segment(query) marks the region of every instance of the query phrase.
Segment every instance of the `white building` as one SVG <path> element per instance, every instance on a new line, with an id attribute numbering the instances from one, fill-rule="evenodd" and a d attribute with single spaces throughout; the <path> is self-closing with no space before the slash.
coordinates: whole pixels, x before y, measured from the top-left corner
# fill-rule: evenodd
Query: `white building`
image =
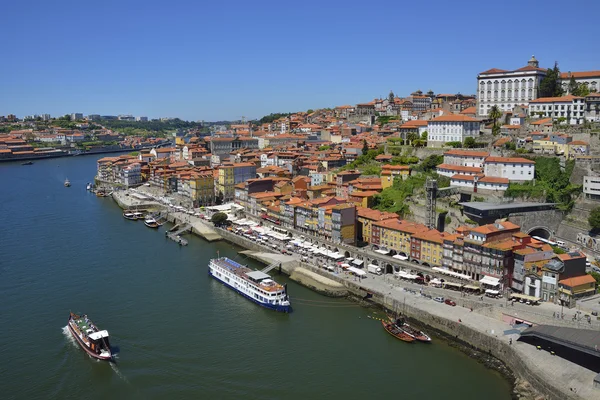
<path id="1" fill-rule="evenodd" d="M 83 114 L 81 113 L 72 113 L 71 116 L 71 120 L 73 121 L 78 120 L 82 120 L 83 118 Z"/>
<path id="2" fill-rule="evenodd" d="M 587 199 L 600 200 L 600 177 L 596 176 L 584 176 L 583 183 L 583 191 L 584 195 Z"/>
<path id="3" fill-rule="evenodd" d="M 438 147 L 448 142 L 463 142 L 466 137 L 471 137 L 475 138 L 479 136 L 480 130 L 480 121 L 465 115 L 460 115 L 453 114 L 449 115 L 444 115 L 428 121 L 427 133 L 428 131 L 428 146 L 433 147 Z"/>
<path id="4" fill-rule="evenodd" d="M 538 88 L 541 81 L 546 75 L 546 69 L 540 68 L 537 60 L 533 55 L 526 66 L 512 71 L 494 68 L 480 73 L 477 78 L 478 82 L 477 111 L 477 116 L 487 116 L 491 107 L 495 105 L 499 107 L 501 111 L 511 111 L 515 106 L 522 105 L 528 105 L 530 101 L 538 98 Z"/>
<path id="5" fill-rule="evenodd" d="M 121 179 L 123 184 L 128 187 L 141 183 L 141 165 L 138 163 L 134 163 L 124 167 L 121 171 Z"/>
<path id="6" fill-rule="evenodd" d="M 506 178 L 510 181 L 530 181 L 534 179 L 535 167 L 535 162 L 524 158 L 497 157 L 491 156 L 486 158 L 484 165 L 484 173 L 486 177 Z"/>
<path id="7" fill-rule="evenodd" d="M 448 151 L 444 153 L 444 164 L 461 166 L 470 167 L 476 167 L 480 168 L 484 165 L 485 160 L 490 154 L 484 151 L 472 151 L 466 150 L 454 149 Z"/>
<path id="8" fill-rule="evenodd" d="M 480 176 L 457 174 L 451 177 L 450 185 L 453 187 L 461 187 L 475 191 L 475 186 L 477 190 L 498 191 L 504 191 L 508 189 L 509 184 L 509 180 L 505 178 L 492 177 L 479 175 Z"/>
<path id="9" fill-rule="evenodd" d="M 565 122 L 572 125 L 583 123 L 584 120 L 585 104 L 584 98 L 571 95 L 565 95 L 567 96 L 539 98 L 530 102 L 529 113 L 530 116 L 537 116 L 541 118 L 551 118 L 554 120 L 561 118 L 565 118 Z"/>
<path id="10" fill-rule="evenodd" d="M 134 119 L 138 122 L 146 122 L 148 121 L 148 117 L 144 116 L 139 116 Z"/>
<path id="11" fill-rule="evenodd" d="M 600 91 L 600 69 L 595 71 L 570 72 L 560 73 L 561 82 L 564 92 L 568 94 L 568 88 L 570 81 L 571 77 L 575 78 L 576 83 L 586 85 L 591 93 L 598 92 Z"/>

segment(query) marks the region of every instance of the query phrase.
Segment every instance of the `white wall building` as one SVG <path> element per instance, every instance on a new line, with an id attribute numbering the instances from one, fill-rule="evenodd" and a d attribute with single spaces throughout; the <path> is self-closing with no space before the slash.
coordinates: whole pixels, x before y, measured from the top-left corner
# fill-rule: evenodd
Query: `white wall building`
<path id="1" fill-rule="evenodd" d="M 438 117 L 428 121 L 427 131 L 428 133 L 428 147 L 438 147 L 448 142 L 455 142 L 453 141 L 463 142 L 466 137 L 471 137 L 475 138 L 479 136 L 480 130 L 480 121 L 476 119 L 463 115 L 450 114 Z"/>
<path id="2" fill-rule="evenodd" d="M 546 75 L 546 69 L 540 68 L 537 60 L 532 56 L 527 66 L 511 71 L 494 68 L 480 73 L 477 78 L 478 82 L 477 111 L 477 116 L 487 116 L 492 106 L 497 105 L 501 111 L 511 111 L 515 106 L 522 105 L 528 105 L 530 101 L 538 98 L 538 88 L 541 81 Z"/>
<path id="3" fill-rule="evenodd" d="M 121 171 L 121 179 L 123 184 L 128 187 L 134 185 L 141 183 L 141 165 L 138 163 L 134 163 L 124 167 Z"/>
<path id="4" fill-rule="evenodd" d="M 600 177 L 596 176 L 584 176 L 583 183 L 583 190 L 584 196 L 588 199 L 596 200 L 600 200 Z"/>
<path id="5" fill-rule="evenodd" d="M 534 161 L 522 158 L 496 157 L 491 156 L 486 158 L 484 165 L 484 173 L 486 177 L 506 178 L 510 181 L 530 181 L 534 179 L 535 169 L 535 163 Z"/>
<path id="6" fill-rule="evenodd" d="M 570 81 L 571 77 L 575 78 L 576 83 L 586 85 L 591 93 L 600 91 L 600 69 L 595 71 L 568 72 L 560 73 L 561 82 L 564 92 L 568 94 L 568 88 Z"/>
<path id="7" fill-rule="evenodd" d="M 583 123 L 584 118 L 585 106 L 584 98 L 570 95 L 559 97 L 553 97 L 539 98 L 530 102 L 529 113 L 530 116 L 537 116 L 541 118 L 551 118 L 554 120 L 561 118 L 565 118 L 566 123 L 573 125 Z"/>
<path id="8" fill-rule="evenodd" d="M 484 165 L 485 160 L 490 154 L 484 151 L 472 151 L 466 150 L 454 149 L 448 151 L 444 153 L 444 164 L 461 166 L 470 167 L 476 167 L 480 168 Z"/>

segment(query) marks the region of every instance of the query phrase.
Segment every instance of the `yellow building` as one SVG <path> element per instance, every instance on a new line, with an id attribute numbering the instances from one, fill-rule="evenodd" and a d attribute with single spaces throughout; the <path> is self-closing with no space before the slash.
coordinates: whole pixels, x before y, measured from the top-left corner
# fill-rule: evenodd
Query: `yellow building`
<path id="1" fill-rule="evenodd" d="M 372 224 L 371 243 L 380 247 L 384 247 L 390 250 L 393 250 L 399 254 L 406 256 L 411 256 L 411 238 L 415 233 L 430 230 L 424 225 L 402 220 L 392 219 L 374 223 Z"/>
<path id="2" fill-rule="evenodd" d="M 574 306 L 574 300 L 595 294 L 596 284 L 594 277 L 588 274 L 560 280 L 558 290 L 561 302 L 566 305 Z"/>
<path id="3" fill-rule="evenodd" d="M 372 224 L 376 222 L 381 221 L 393 219 L 398 219 L 398 215 L 394 213 L 384 212 L 363 207 L 357 207 L 357 236 L 358 240 L 367 243 L 371 243 L 371 236 Z"/>
<path id="4" fill-rule="evenodd" d="M 410 176 L 410 170 L 409 166 L 403 165 L 383 165 L 380 180 L 381 178 L 381 184 L 384 189 L 393 185 L 394 180 L 397 178 L 404 180 Z"/>
<path id="5" fill-rule="evenodd" d="M 432 230 L 422 231 L 416 233 L 412 235 L 411 244 L 411 258 L 420 260 L 422 264 L 427 264 L 430 266 L 442 266 L 443 250 L 443 234 L 433 228 Z"/>
<path id="6" fill-rule="evenodd" d="M 219 167 L 218 184 L 218 191 L 223 197 L 223 201 L 233 200 L 234 194 L 234 169 L 233 165 L 223 165 Z"/>
<path id="7" fill-rule="evenodd" d="M 189 183 L 190 187 L 192 201 L 193 201 L 195 205 L 211 205 L 214 201 L 214 179 L 212 171 L 203 171 L 196 173 L 192 173 Z"/>

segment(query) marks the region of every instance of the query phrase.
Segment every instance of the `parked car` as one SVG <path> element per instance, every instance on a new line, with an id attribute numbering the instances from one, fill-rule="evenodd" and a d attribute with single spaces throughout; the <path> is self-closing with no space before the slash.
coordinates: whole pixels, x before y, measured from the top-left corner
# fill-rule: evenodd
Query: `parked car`
<path id="1" fill-rule="evenodd" d="M 436 297 L 433 299 L 437 302 L 443 303 L 444 302 L 444 298 L 442 297 Z"/>
<path id="2" fill-rule="evenodd" d="M 456 302 L 453 301 L 449 299 L 446 299 L 445 302 L 445 304 L 452 306 L 456 306 Z"/>

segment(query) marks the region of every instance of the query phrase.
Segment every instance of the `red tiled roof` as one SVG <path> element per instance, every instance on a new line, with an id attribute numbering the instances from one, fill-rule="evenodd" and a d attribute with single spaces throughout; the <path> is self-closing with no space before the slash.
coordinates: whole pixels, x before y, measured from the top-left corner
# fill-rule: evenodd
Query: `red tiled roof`
<path id="1" fill-rule="evenodd" d="M 437 166 L 437 169 L 444 169 L 452 171 L 469 172 L 471 172 L 478 173 L 482 171 L 482 169 L 477 167 L 470 167 L 457 165 L 445 164 L 441 164 Z"/>
<path id="2" fill-rule="evenodd" d="M 484 158 L 489 156 L 489 152 L 479 151 L 474 151 L 464 150 L 454 149 L 448 151 L 443 154 L 446 155 L 453 155 L 457 156 L 476 157 L 482 157 Z"/>
<path id="3" fill-rule="evenodd" d="M 545 103 L 564 102 L 571 102 L 576 99 L 583 99 L 583 97 L 581 97 L 570 95 L 564 95 L 566 96 L 556 97 L 543 97 L 533 100 L 530 101 L 530 103 Z"/>
<path id="4" fill-rule="evenodd" d="M 535 164 L 535 162 L 534 161 L 523 158 L 515 157 L 516 158 L 508 157 L 502 157 L 490 156 L 485 159 L 485 163 L 491 162 L 496 163 L 527 164 Z"/>
<path id="5" fill-rule="evenodd" d="M 595 278 L 591 275 L 588 274 L 580 276 L 561 280 L 560 279 L 559 283 L 572 288 L 575 287 L 588 284 L 593 283 L 595 282 Z"/>
<path id="6" fill-rule="evenodd" d="M 595 71 L 591 71 L 569 72 L 565 72 L 560 74 L 560 78 L 563 79 L 570 79 L 570 77 L 579 78 L 589 78 L 600 77 L 600 70 L 596 70 Z"/>
<path id="7" fill-rule="evenodd" d="M 465 115 L 449 114 L 451 115 L 443 115 L 439 117 L 437 117 L 431 120 L 431 121 L 436 122 L 478 122 L 480 121 L 476 119 Z"/>

